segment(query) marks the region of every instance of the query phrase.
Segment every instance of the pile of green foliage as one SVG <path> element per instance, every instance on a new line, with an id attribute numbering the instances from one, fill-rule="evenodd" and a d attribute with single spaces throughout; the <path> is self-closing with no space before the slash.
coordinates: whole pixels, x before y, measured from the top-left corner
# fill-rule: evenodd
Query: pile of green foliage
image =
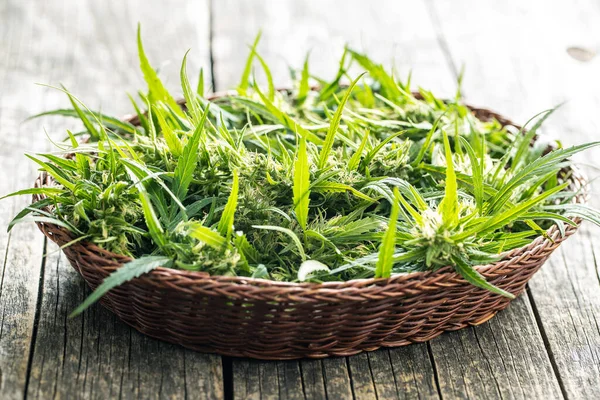
<path id="1" fill-rule="evenodd" d="M 460 100 L 460 88 L 455 99 L 440 100 L 427 90 L 411 93 L 410 76 L 404 83 L 364 55 L 345 48 L 335 79 L 326 82 L 311 75 L 308 61 L 293 76 L 295 84 L 291 90 L 276 91 L 268 66 L 257 52 L 255 42 L 235 94 L 210 101 L 205 98 L 202 71 L 197 89 L 192 89 L 186 73 L 186 58 L 181 67 L 181 85 L 186 106 L 180 106 L 166 89 L 146 58 L 138 32 L 139 59 L 149 91 L 140 94 L 141 103 L 132 99 L 139 126 L 90 110 L 64 88 L 73 108 L 40 114 L 79 117 L 86 131 L 74 134 L 53 153 L 27 156 L 53 177 L 55 185 L 14 193 L 46 196 L 20 213 L 11 224 L 27 219 L 55 224 L 70 231 L 74 242 L 85 241 L 135 259 L 108 278 L 78 312 L 116 285 L 159 266 L 225 275 L 261 278 L 283 281 L 342 281 L 437 269 L 451 264 L 468 282 L 506 296 L 513 296 L 487 283 L 473 266 L 499 260 L 504 252 L 526 245 L 555 223 L 561 231 L 572 222 L 568 217 L 579 216 L 600 223 L 599 212 L 571 202 L 576 193 L 569 188 L 569 156 L 598 144 L 593 143 L 547 151 L 547 144 L 531 144 L 542 122 L 552 113 L 552 109 L 534 117 L 526 131 L 479 119 Z M 254 64 L 266 75 L 267 85 L 261 89 L 251 78 Z M 347 72 L 352 63 L 367 72 L 354 79 Z"/>

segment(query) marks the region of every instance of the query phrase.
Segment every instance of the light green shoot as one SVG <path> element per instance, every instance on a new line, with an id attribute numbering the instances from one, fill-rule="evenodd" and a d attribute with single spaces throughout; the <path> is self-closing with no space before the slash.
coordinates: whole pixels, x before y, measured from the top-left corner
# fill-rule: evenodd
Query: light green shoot
<path id="1" fill-rule="evenodd" d="M 294 210 L 298 222 L 304 231 L 306 229 L 309 210 L 310 196 L 309 165 L 306 140 L 305 138 L 301 138 L 294 166 L 293 192 L 294 196 Z"/>
<path id="2" fill-rule="evenodd" d="M 389 218 L 388 227 L 385 233 L 379 249 L 379 254 L 376 266 L 375 274 L 375 278 L 390 278 L 392 269 L 395 260 L 393 259 L 396 247 L 396 236 L 397 222 L 399 210 L 399 201 L 400 195 L 397 188 L 394 188 L 394 197 L 395 201 L 391 203 L 391 210 Z"/>

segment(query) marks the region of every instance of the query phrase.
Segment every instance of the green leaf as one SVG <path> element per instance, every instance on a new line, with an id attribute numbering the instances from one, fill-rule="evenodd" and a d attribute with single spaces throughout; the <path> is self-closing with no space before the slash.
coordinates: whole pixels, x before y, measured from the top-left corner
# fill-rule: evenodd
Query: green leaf
<path id="1" fill-rule="evenodd" d="M 448 227 L 455 227 L 458 223 L 459 210 L 458 209 L 458 191 L 456 177 L 454 170 L 452 153 L 450 147 L 448 137 L 445 131 L 442 131 L 444 143 L 446 162 L 445 194 L 439 206 L 440 211 L 442 216 L 443 224 Z"/>
<path id="2" fill-rule="evenodd" d="M 135 173 L 132 170 L 128 169 L 131 178 L 135 183 L 136 188 L 138 189 L 139 197 L 141 203 L 144 216 L 150 235 L 155 243 L 159 248 L 163 248 L 167 243 L 162 226 L 156 214 L 143 182 L 137 180 Z"/>
<path id="3" fill-rule="evenodd" d="M 437 118 L 432 127 L 429 131 L 425 138 L 424 143 L 420 147 L 419 151 L 416 158 L 411 164 L 414 167 L 418 166 L 421 162 L 430 146 L 433 136 L 437 130 L 440 122 L 445 113 Z"/>
<path id="4" fill-rule="evenodd" d="M 72 192 L 75 188 L 75 184 L 70 180 L 72 179 L 65 174 L 63 170 L 53 164 L 47 163 L 29 154 L 25 154 L 25 156 L 32 160 L 42 167 L 42 169 L 50 175 L 59 183 Z"/>
<path id="5" fill-rule="evenodd" d="M 155 71 L 150 64 L 143 48 L 141 36 L 141 27 L 138 23 L 137 39 L 140 67 L 147 85 L 148 83 L 149 97 L 152 104 L 158 101 L 162 101 L 169 105 L 179 116 L 184 117 L 185 116 L 181 108 L 165 88 L 162 82 Z"/>
<path id="6" fill-rule="evenodd" d="M 328 84 L 320 91 L 318 99 L 320 101 L 327 101 L 340 87 L 340 80 L 346 72 L 345 61 L 348 53 L 348 49 L 344 48 L 343 54 L 340 60 L 338 70 L 336 76 L 333 81 Z M 324 86 L 324 81 L 321 85 Z"/>
<path id="7" fill-rule="evenodd" d="M 208 110 L 205 110 L 201 121 L 196 127 L 192 135 L 188 140 L 183 149 L 181 157 L 177 160 L 177 165 L 174 172 L 174 178 L 173 191 L 177 197 L 182 201 L 186 198 L 190 183 L 191 183 L 198 159 L 199 147 L 200 141 L 204 131 L 204 122 L 207 118 Z"/>
<path id="8" fill-rule="evenodd" d="M 24 218 L 30 214 L 46 207 L 52 204 L 54 200 L 49 198 L 45 198 L 38 201 L 25 208 L 18 213 L 10 222 L 7 227 L 7 232 L 10 232 L 15 225 L 24 221 Z"/>
<path id="9" fill-rule="evenodd" d="M 276 231 L 283 233 L 290 237 L 296 246 L 300 255 L 302 259 L 306 261 L 307 257 L 301 242 L 297 235 L 289 229 L 278 226 L 264 225 L 253 225 L 252 227 L 256 229 L 262 229 Z"/>
<path id="10" fill-rule="evenodd" d="M 526 212 L 534 206 L 541 203 L 546 199 L 554 194 L 559 192 L 567 187 L 570 183 L 566 183 L 544 192 L 537 196 L 521 203 L 517 204 L 503 212 L 490 217 L 485 218 L 482 222 L 476 225 L 472 228 L 465 231 L 452 237 L 453 240 L 460 240 L 475 234 L 480 235 L 494 230 L 506 225 L 511 222 L 520 217 Z"/>
<path id="11" fill-rule="evenodd" d="M 145 256 L 131 261 L 125 264 L 112 273 L 94 290 L 92 294 L 87 297 L 84 302 L 75 309 L 69 316 L 71 318 L 80 314 L 112 289 L 153 270 L 159 267 L 168 265 L 172 262 L 168 257 L 160 256 Z"/>
<path id="12" fill-rule="evenodd" d="M 600 141 L 598 141 L 563 149 L 558 149 L 550 152 L 542 157 L 536 159 L 525 165 L 505 184 L 498 191 L 490 201 L 490 205 L 487 210 L 488 215 L 502 208 L 510 197 L 514 189 L 533 177 L 546 175 L 554 170 L 557 172 L 565 165 L 562 165 L 565 160 L 577 153 L 591 148 L 600 145 Z"/>
<path id="13" fill-rule="evenodd" d="M 247 262 L 257 264 L 261 260 L 261 255 L 256 249 L 248 240 L 245 234 L 236 234 L 234 238 L 234 245 L 241 255 L 245 258 Z"/>
<path id="14" fill-rule="evenodd" d="M 284 112 L 280 110 L 263 94 L 258 86 L 253 86 L 257 94 L 258 94 L 267 110 L 271 113 L 273 117 L 287 128 L 293 132 L 296 133 L 302 137 L 305 138 L 318 145 L 323 143 L 322 139 L 321 139 L 313 133 L 304 128 L 297 122 L 291 117 Z"/>
<path id="15" fill-rule="evenodd" d="M 390 278 L 394 261 L 393 257 L 395 252 L 396 240 L 396 231 L 399 208 L 398 200 L 400 196 L 397 188 L 394 188 L 394 196 L 396 200 L 392 203 L 388 226 L 380 246 L 377 264 L 376 263 L 375 278 Z"/>
<path id="16" fill-rule="evenodd" d="M 233 229 L 234 221 L 234 217 L 236 210 L 237 206 L 239 185 L 238 180 L 238 172 L 234 170 L 233 177 L 232 188 L 225 207 L 219 222 L 217 229 L 221 235 L 227 236 L 228 240 L 231 236 Z"/>
<path id="17" fill-rule="evenodd" d="M 204 72 L 203 68 L 200 68 L 198 83 L 196 93 L 199 95 L 197 96 L 203 97 L 205 96 L 204 81 Z"/>
<path id="18" fill-rule="evenodd" d="M 400 131 L 395 133 L 391 134 L 378 144 L 371 150 L 367 154 L 362 162 L 364 166 L 368 166 L 373 159 L 385 146 L 386 145 L 397 137 L 402 135 L 406 133 L 406 131 Z"/>
<path id="19" fill-rule="evenodd" d="M 370 202 L 375 202 L 376 200 L 363 193 L 349 185 L 341 183 L 335 182 L 320 182 L 311 187 L 317 192 L 339 192 L 339 193 L 348 191 L 357 197 Z"/>
<path id="20" fill-rule="evenodd" d="M 547 119 L 550 116 L 560 107 L 560 105 L 552 109 L 544 111 L 533 117 L 535 118 L 542 115 L 536 122 L 532 128 L 523 135 L 520 136 L 519 144 L 516 152 L 513 157 L 512 162 L 511 169 L 516 170 L 525 159 L 524 158 L 538 130 L 541 126 Z"/>
<path id="21" fill-rule="evenodd" d="M 465 280 L 473 285 L 508 298 L 513 299 L 516 297 L 512 294 L 489 283 L 485 279 L 475 268 L 459 257 L 453 257 L 453 260 L 455 269 Z"/>
<path id="22" fill-rule="evenodd" d="M 306 230 L 309 208 L 310 198 L 309 165 L 305 138 L 301 138 L 294 167 L 293 192 L 294 210 L 298 221 L 303 230 Z"/>
<path id="23" fill-rule="evenodd" d="M 300 81 L 298 94 L 296 100 L 298 105 L 301 106 L 305 101 L 310 90 L 309 83 L 309 54 L 307 54 L 304 63 Z"/>
<path id="24" fill-rule="evenodd" d="M 37 188 L 32 188 L 20 190 L 6 195 L 0 198 L 0 200 L 6 199 L 6 198 L 14 196 L 27 195 L 38 195 L 51 196 L 60 194 L 64 193 L 64 189 L 59 188 L 43 187 L 39 187 Z"/>
<path id="25" fill-rule="evenodd" d="M 31 222 L 48 224 L 52 224 L 57 226 L 62 227 L 76 234 L 81 234 L 83 233 L 71 224 L 60 219 L 52 217 L 36 215 L 30 215 L 17 219 L 13 219 L 9 225 L 7 231 L 10 231 L 15 224 L 26 222 Z M 30 210 L 33 211 L 40 211 L 38 210 Z"/>
<path id="26" fill-rule="evenodd" d="M 216 232 L 198 222 L 191 222 L 186 225 L 188 235 L 198 240 L 203 242 L 212 247 L 218 250 L 223 249 L 227 243 L 227 239 Z"/>
<path id="27" fill-rule="evenodd" d="M 185 212 L 186 208 L 173 192 L 172 192 L 158 174 L 151 171 L 144 165 L 130 159 L 122 158 L 121 157 L 120 162 L 125 165 L 128 170 L 134 174 L 140 182 L 152 180 L 157 183 L 173 200 L 175 204 L 179 207 L 181 211 Z M 151 194 L 157 195 L 159 194 L 153 191 Z"/>
<path id="28" fill-rule="evenodd" d="M 267 64 L 260 54 L 254 49 L 251 50 L 254 51 L 256 57 L 259 61 L 264 71 L 265 75 L 267 79 L 269 100 L 274 102 L 275 94 L 275 89 L 271 72 Z"/>
<path id="29" fill-rule="evenodd" d="M 395 200 L 392 204 L 396 202 L 397 201 L 401 203 L 404 209 L 406 209 L 412 218 L 413 218 L 417 225 L 423 225 L 423 218 L 420 213 L 411 206 L 406 200 L 400 192 L 397 193 L 399 194 L 394 196 Z M 393 189 L 396 191 L 399 189 L 395 188 Z"/>
<path id="30" fill-rule="evenodd" d="M 348 50 L 349 54 L 364 68 L 365 68 L 371 77 L 380 83 L 382 94 L 387 98 L 391 100 L 395 100 L 402 96 L 402 93 L 394 80 L 385 70 L 382 66 L 375 63 L 366 56 L 358 53 L 352 50 Z"/>
<path id="31" fill-rule="evenodd" d="M 483 165 L 484 159 L 479 160 L 475 153 L 475 152 L 466 139 L 459 135 L 459 141 L 465 148 L 471 164 L 472 175 L 473 179 L 473 192 L 478 210 L 483 210 L 484 194 L 484 190 Z"/>
<path id="32" fill-rule="evenodd" d="M 568 216 L 574 217 L 578 217 L 591 222 L 600 227 L 600 211 L 595 209 L 588 205 L 582 204 L 573 203 L 571 204 L 550 205 L 544 206 L 544 209 L 557 211 L 563 213 Z"/>
<path id="33" fill-rule="evenodd" d="M 260 30 L 257 35 L 251 48 L 251 50 L 246 62 L 245 66 L 240 82 L 238 86 L 238 92 L 242 95 L 246 95 L 247 90 L 249 85 L 249 80 L 252 70 L 252 65 L 253 59 L 256 54 L 256 49 L 260 40 L 262 32 Z"/>
<path id="34" fill-rule="evenodd" d="M 171 126 L 166 120 L 162 109 L 157 105 L 153 106 L 154 111 L 154 115 L 156 116 L 164 138 L 168 148 L 175 157 L 178 157 L 182 154 L 183 148 L 181 141 Z"/>
<path id="35" fill-rule="evenodd" d="M 78 104 L 78 100 L 73 97 L 63 86 L 63 90 L 67 95 L 71 103 L 73 108 L 80 119 L 83 123 L 86 129 L 90 135 L 93 140 L 98 140 L 102 137 L 100 133 L 91 121 L 88 114 L 87 114 L 80 108 Z"/>
<path id="36" fill-rule="evenodd" d="M 370 134 L 370 130 L 367 130 L 364 134 L 359 146 L 357 150 L 356 150 L 348 163 L 348 169 L 349 171 L 353 171 L 357 169 L 359 165 L 366 145 Z"/>
<path id="37" fill-rule="evenodd" d="M 46 154 L 42 153 L 37 155 L 39 155 L 44 157 L 50 161 L 53 165 L 61 169 L 66 172 L 73 173 L 77 171 L 77 164 L 74 160 L 61 157 L 51 154 Z"/>
<path id="38" fill-rule="evenodd" d="M 363 73 L 351 83 L 340 103 L 330 123 L 328 131 L 321 150 L 318 162 L 318 169 L 323 169 L 326 164 L 334 143 L 337 132 L 339 128 L 344 107 L 350 96 L 354 87 L 364 74 Z"/>
<path id="39" fill-rule="evenodd" d="M 341 255 L 340 251 L 334 243 L 322 234 L 320 232 L 313 230 L 307 230 L 304 232 L 306 237 L 309 237 L 314 238 L 321 242 L 321 243 L 326 244 L 331 247 L 334 252 L 339 255 Z"/>
<path id="40" fill-rule="evenodd" d="M 135 134 L 137 131 L 134 125 L 116 118 L 94 111 L 83 110 L 78 107 L 78 109 L 75 108 L 71 109 L 59 109 L 43 112 L 32 116 L 26 119 L 29 120 L 46 116 L 59 116 L 81 118 L 81 113 L 86 117 L 88 122 L 91 124 L 90 118 L 95 118 L 99 120 L 107 127 L 113 129 L 118 129 L 131 134 Z"/>
<path id="41" fill-rule="evenodd" d="M 185 220 L 191 219 L 195 217 L 199 214 L 201 210 L 210 205 L 216 202 L 217 197 L 210 197 L 208 198 L 204 198 L 193 203 L 187 206 L 184 212 L 180 210 L 177 215 L 170 220 L 167 230 L 173 230 L 181 222 Z"/>
<path id="42" fill-rule="evenodd" d="M 147 118 L 143 112 L 141 111 L 134 98 L 129 94 L 127 94 L 128 97 L 133 106 L 140 123 L 140 125 L 143 129 L 147 136 L 150 130 L 149 122 Z"/>
<path id="43" fill-rule="evenodd" d="M 192 90 L 187 74 L 186 70 L 188 50 L 185 54 L 182 63 L 180 71 L 180 76 L 181 84 L 184 96 L 186 102 L 186 106 L 191 116 L 192 123 L 197 123 L 202 120 L 203 111 L 196 97 L 196 93 Z"/>
<path id="44" fill-rule="evenodd" d="M 563 215 L 551 212 L 546 212 L 540 211 L 542 212 L 529 212 L 525 214 L 519 219 L 526 220 L 530 219 L 533 220 L 547 220 L 559 222 L 564 223 L 571 226 L 578 226 L 575 222 L 568 218 Z"/>

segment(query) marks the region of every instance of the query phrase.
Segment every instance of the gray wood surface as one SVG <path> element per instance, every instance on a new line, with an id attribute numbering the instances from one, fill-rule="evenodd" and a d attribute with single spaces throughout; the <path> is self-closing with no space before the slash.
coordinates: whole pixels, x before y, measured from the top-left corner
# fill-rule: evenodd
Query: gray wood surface
<path id="1" fill-rule="evenodd" d="M 249 45 L 261 28 L 264 37 L 258 50 L 270 64 L 277 84 L 288 84 L 288 65 L 299 66 L 309 50 L 314 74 L 324 77 L 333 76 L 345 42 L 387 65 L 393 64 L 402 76 L 413 70 L 413 82 L 446 96 L 454 92 L 456 74 L 463 63 L 466 67 L 464 90 L 468 103 L 487 106 L 521 122 L 540 111 L 569 100 L 547 123 L 546 132 L 569 145 L 598 139 L 597 111 L 600 107 L 599 59 L 593 57 L 579 62 L 566 52 L 570 46 L 597 51 L 600 34 L 600 7 L 592 0 L 570 2 L 518 1 L 399 1 L 263 0 L 259 1 L 209 0 L 144 1 L 6 0 L 0 4 L 0 171 L 8 171 L 0 182 L 0 196 L 33 182 L 36 172 L 21 154 L 49 149 L 43 128 L 55 139 L 63 137 L 65 121 L 52 119 L 21 123 L 31 113 L 68 105 L 64 95 L 33 83 L 64 84 L 91 106 L 116 115 L 130 111 L 125 91 L 133 92 L 144 85 L 137 70 L 135 27 L 141 21 L 147 53 L 171 88 L 177 90 L 179 64 L 184 51 L 192 49 L 188 62 L 189 72 L 204 66 L 208 82 L 223 90 L 238 82 Z M 346 358 L 276 362 L 233 359 L 193 352 L 139 335 L 100 306 L 91 307 L 81 318 L 67 319 L 68 313 L 90 292 L 53 245 L 47 244 L 33 225 L 20 225 L 8 235 L 3 228 L 28 199 L 16 198 L 0 202 L 0 398 L 278 398 L 301 399 L 374 398 L 385 399 L 522 398 L 557 399 L 600 398 L 600 316 L 599 229 L 587 225 L 564 245 L 533 279 L 528 292 L 487 324 L 443 335 L 425 344 L 382 350 Z M 594 150 L 581 157 L 583 163 L 599 165 L 600 151 Z M 600 206 L 598 196 L 592 196 L 592 204 Z M 584 165 L 591 175 L 599 173 Z"/>

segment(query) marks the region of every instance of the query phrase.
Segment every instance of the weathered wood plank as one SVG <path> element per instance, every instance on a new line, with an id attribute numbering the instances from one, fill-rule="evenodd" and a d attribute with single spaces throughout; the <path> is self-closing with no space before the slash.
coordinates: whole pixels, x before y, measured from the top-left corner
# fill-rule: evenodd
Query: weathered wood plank
<path id="1" fill-rule="evenodd" d="M 436 375 L 431 362 L 431 357 L 427 344 L 417 344 L 413 345 L 389 350 L 390 357 L 396 386 L 399 399 L 439 399 L 440 397 L 436 381 Z"/>
<path id="2" fill-rule="evenodd" d="M 49 119 L 20 125 L 27 116 L 43 110 L 69 106 L 66 98 L 57 91 L 35 86 L 35 82 L 55 84 L 61 82 L 92 107 L 111 113 L 124 113 L 130 110 L 126 94 L 144 87 L 138 68 L 135 34 L 137 20 L 141 22 L 147 53 L 177 94 L 179 64 L 187 48 L 192 47 L 188 65 L 190 73 L 201 66 L 209 67 L 209 17 L 207 1 L 178 0 L 165 7 L 159 1 L 55 2 L 11 0 L 0 4 L 0 40 L 3 56 L 0 60 L 0 168 L 12 172 L 0 181 L 0 195 L 29 185 L 35 177 L 35 168 L 21 155 L 26 151 L 39 151 L 48 148 L 42 125 L 54 139 L 62 138 L 70 122 Z M 23 225 L 12 232 L 9 243 L 7 234 L 0 233 L 0 251 L 3 267 L 0 306 L 3 315 L 0 332 L 1 398 L 22 398 L 25 393 L 32 398 L 134 398 L 219 398 L 223 397 L 221 357 L 193 352 L 140 335 L 122 323 L 100 306 L 91 307 L 82 317 L 68 320 L 67 315 L 89 292 L 84 282 L 52 246 L 41 275 L 43 237 L 33 225 Z M 4 202 L 0 208 L 0 232 L 4 232 L 8 219 L 29 200 L 23 198 Z M 39 315 L 34 332 L 35 305 L 38 294 L 38 282 L 40 282 Z M 29 382 L 26 388 L 28 360 L 30 364 Z"/>
<path id="3" fill-rule="evenodd" d="M 33 225 L 19 225 L 9 235 L 5 229 L 13 216 L 29 202 L 28 198 L 9 198 L 1 201 L 0 208 L 0 397 L 10 399 L 24 396 L 30 350 L 34 329 L 40 272 L 42 268 L 43 238 Z M 29 163 L 20 164 L 17 160 L 25 150 L 39 151 L 44 149 L 43 141 L 34 140 L 34 132 L 20 122 L 35 108 L 50 103 L 52 95 L 45 89 L 38 88 L 37 96 L 32 98 L 27 88 L 20 88 L 23 82 L 19 79 L 28 67 L 30 53 L 37 50 L 37 44 L 30 39 L 29 31 L 19 28 L 19 13 L 14 11 L 10 2 L 1 2 L 0 7 L 0 51 L 3 55 L 0 59 L 0 170 L 2 174 L 0 181 L 0 197 L 20 188 L 26 183 L 31 183 L 36 176 L 35 167 Z M 47 79 L 51 74 L 50 70 L 40 75 Z M 44 58 L 40 57 L 39 62 L 45 62 Z"/>
<path id="4" fill-rule="evenodd" d="M 235 399 L 291 399 L 352 398 L 351 381 L 345 358 L 332 358 L 323 360 L 311 360 L 276 362 L 265 362 L 254 360 L 233 360 L 233 394 Z"/>
<path id="5" fill-rule="evenodd" d="M 415 345 L 391 349 L 381 349 L 373 352 L 362 354 L 348 358 L 352 380 L 353 392 L 357 398 L 386 399 L 390 398 L 407 399 L 417 398 L 428 399 L 438 399 L 439 396 L 435 381 L 435 375 L 430 360 L 427 344 L 415 344 Z"/>
<path id="6" fill-rule="evenodd" d="M 586 63 L 572 58 L 566 50 L 573 46 L 596 50 L 598 44 L 600 11 L 594 1 L 579 1 L 574 3 L 533 1 L 525 3 L 516 1 L 497 3 L 490 2 L 456 3 L 451 4 L 436 0 L 432 6 L 438 16 L 439 26 L 452 58 L 457 63 L 466 63 L 465 92 L 469 100 L 495 108 L 519 121 L 524 121 L 535 113 L 564 101 L 569 101 L 546 124 L 545 133 L 569 145 L 597 139 L 597 110 L 600 104 L 600 82 L 597 78 L 599 59 L 594 57 Z M 600 330 L 597 321 L 600 314 L 600 300 L 597 239 L 600 234 L 600 229 L 584 224 L 580 231 L 566 242 L 530 282 L 530 298 L 564 395 L 571 398 L 600 398 L 600 386 L 596 383 L 600 372 Z M 582 161 L 595 165 L 600 156 L 600 150 L 594 149 L 577 158 Z M 597 196 L 592 195 L 591 201 L 597 208 L 600 204 Z M 597 176 L 599 171 L 583 167 L 593 176 Z M 514 356 L 521 354 L 511 345 Z M 533 363 L 535 359 L 528 357 L 526 363 Z M 445 18 L 450 12 L 453 18 Z"/>
<path id="7" fill-rule="evenodd" d="M 544 398 L 561 398 L 560 388 L 553 371 L 548 356 L 544 350 L 543 341 L 535 324 L 521 322 L 530 320 L 532 311 L 526 296 L 522 296 L 510 304 L 510 312 L 502 312 L 487 323 L 477 327 L 465 329 L 442 336 L 433 340 L 431 346 L 438 374 L 441 393 L 445 397 L 451 398 L 465 396 L 472 398 L 509 398 L 513 399 Z"/>
<path id="8" fill-rule="evenodd" d="M 233 362 L 233 380 L 234 384 L 233 391 L 235 399 L 301 399 L 305 398 L 303 390 L 302 377 L 302 373 L 300 369 L 300 364 L 295 362 L 262 362 L 254 360 L 238 360 Z"/>
<path id="9" fill-rule="evenodd" d="M 5 200 L 0 207 L 0 363 L 0 392 L 3 398 L 18 398 L 22 397 L 27 375 L 28 359 L 36 309 L 36 301 L 38 289 L 38 280 L 42 263 L 43 239 L 32 226 L 19 226 L 8 235 L 5 228 L 15 212 L 26 205 L 27 200 L 16 199 L 14 200 Z M 20 152 L 25 148 L 22 143 L 12 143 L 0 139 L 0 171 L 11 171 L 0 182 L 0 195 L 15 190 L 22 179 L 30 179 L 34 173 L 34 168 L 15 168 L 12 159 L 12 152 Z M 0 128 L 0 136 L 8 135 L 8 129 Z M 0 124 L 7 119 L 0 110 Z"/>
<path id="10" fill-rule="evenodd" d="M 597 242 L 600 230 L 587 228 L 583 231 L 578 233 L 579 237 L 564 244 L 563 248 L 548 263 L 545 268 L 531 284 L 531 294 L 551 352 L 566 393 L 573 398 L 594 398 L 600 395 L 598 384 L 600 369 L 600 291 L 598 287 L 598 275 L 600 254 Z"/>
<path id="11" fill-rule="evenodd" d="M 304 391 L 307 399 L 338 398 L 352 398 L 351 382 L 346 358 L 338 357 L 340 358 L 334 358 L 322 360 L 302 360 L 300 363 L 303 375 Z"/>

